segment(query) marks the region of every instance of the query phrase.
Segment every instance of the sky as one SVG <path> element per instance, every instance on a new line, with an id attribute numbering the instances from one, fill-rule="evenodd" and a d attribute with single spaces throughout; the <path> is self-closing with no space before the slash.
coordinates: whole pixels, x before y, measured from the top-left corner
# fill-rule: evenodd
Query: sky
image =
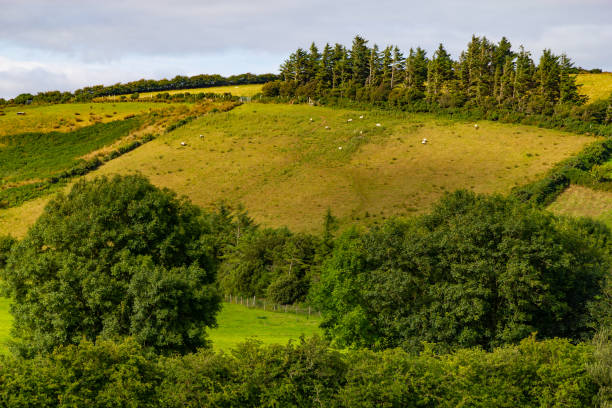
<path id="1" fill-rule="evenodd" d="M 517 49 L 522 43 L 537 58 L 545 47 L 556 53 L 567 53 L 578 66 L 612 71 L 612 0 L 393 0 L 103 0 L 0 0 L 0 97 L 8 99 L 25 92 L 33 93 L 51 90 L 71 91 L 86 86 L 100 84 L 107 85 L 141 79 L 171 78 L 177 75 L 259 73 L 278 72 L 279 64 L 298 47 L 307 48 L 313 40 L 321 48 L 326 42 L 350 45 L 352 38 L 359 34 L 378 46 L 397 45 L 404 51 L 419 45 L 430 53 L 442 42 L 455 59 L 474 34 L 496 41 L 505 35 Z"/>

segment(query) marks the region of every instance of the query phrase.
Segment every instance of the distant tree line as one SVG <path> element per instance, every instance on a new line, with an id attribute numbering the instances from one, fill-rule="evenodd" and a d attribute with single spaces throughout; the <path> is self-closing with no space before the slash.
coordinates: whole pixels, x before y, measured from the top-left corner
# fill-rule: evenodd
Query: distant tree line
<path id="1" fill-rule="evenodd" d="M 266 84 L 263 90 L 264 96 L 311 98 L 326 102 L 339 98 L 420 111 L 434 111 L 440 109 L 475 109 L 485 112 L 511 112 L 527 114 L 562 115 L 612 124 L 612 109 L 609 102 L 586 111 L 582 106 L 586 100 L 580 93 L 573 74 L 579 71 L 566 54 L 556 55 L 546 48 L 536 64 L 530 52 L 521 47 L 515 51 L 504 36 L 497 44 L 484 37 L 474 36 L 456 61 L 441 44 L 429 58 L 426 51 L 419 47 L 410 50 L 405 54 L 395 45 L 380 49 L 376 44 L 370 47 L 364 38 L 356 35 L 350 48 L 340 44 L 326 44 L 321 52 L 313 42 L 309 50 L 298 48 L 280 67 L 280 80 Z"/>
<path id="2" fill-rule="evenodd" d="M 215 74 L 211 75 L 204 74 L 192 76 L 177 76 L 171 79 L 151 80 L 142 79 L 125 83 L 118 83 L 110 86 L 98 85 L 78 89 L 72 93 L 56 91 L 40 92 L 35 95 L 25 93 L 7 101 L 0 98 L 0 105 L 7 104 L 14 104 L 19 105 L 33 103 L 52 103 L 85 102 L 98 97 L 139 93 L 211 87 L 231 85 L 260 84 L 275 80 L 279 77 L 274 74 L 258 74 L 246 73 L 227 77 Z"/>

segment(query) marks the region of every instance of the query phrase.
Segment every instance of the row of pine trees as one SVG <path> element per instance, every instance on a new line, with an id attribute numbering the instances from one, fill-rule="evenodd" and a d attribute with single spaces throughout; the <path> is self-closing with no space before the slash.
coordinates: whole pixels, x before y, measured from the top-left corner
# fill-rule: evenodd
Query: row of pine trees
<path id="1" fill-rule="evenodd" d="M 584 102 L 572 74 L 575 70 L 571 61 L 566 55 L 555 55 L 549 50 L 544 50 L 536 66 L 530 52 L 521 47 L 514 52 L 510 42 L 504 37 L 496 44 L 483 37 L 474 36 L 457 60 L 453 60 L 442 43 L 430 57 L 423 48 L 410 49 L 406 55 L 396 46 L 388 46 L 381 50 L 376 44 L 370 47 L 364 38 L 356 35 L 350 49 L 340 44 L 326 44 L 321 52 L 313 42 L 308 51 L 301 48 L 297 49 L 280 67 L 281 78 L 280 93 L 308 96 L 332 95 L 372 101 L 389 100 L 417 101 L 421 100 L 446 106 L 461 106 L 504 107 L 520 110 L 543 110 L 559 104 L 580 104 Z"/>

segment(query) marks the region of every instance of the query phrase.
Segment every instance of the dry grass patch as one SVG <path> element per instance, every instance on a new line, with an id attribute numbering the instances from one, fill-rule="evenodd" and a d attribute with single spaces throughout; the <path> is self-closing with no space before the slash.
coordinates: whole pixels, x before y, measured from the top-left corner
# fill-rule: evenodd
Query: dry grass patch
<path id="1" fill-rule="evenodd" d="M 606 99 L 610 97 L 612 93 L 612 73 L 606 72 L 607 73 L 593 74 L 578 74 L 577 77 L 576 83 L 580 85 L 579 92 L 588 96 L 590 102 L 600 99 Z"/>
<path id="2" fill-rule="evenodd" d="M 0 116 L 0 136 L 32 132 L 70 131 L 97 123 L 114 121 L 122 119 L 126 116 L 161 108 L 161 104 L 142 102 L 126 102 L 122 103 L 84 103 L 12 107 L 4 109 L 5 115 Z M 17 115 L 18 111 L 23 111 L 26 115 Z"/>
<path id="3" fill-rule="evenodd" d="M 593 218 L 602 221 L 612 228 L 612 192 L 594 190 L 586 187 L 573 185 L 560 195 L 555 202 L 548 207 L 549 210 L 556 214 L 578 217 L 584 216 Z"/>

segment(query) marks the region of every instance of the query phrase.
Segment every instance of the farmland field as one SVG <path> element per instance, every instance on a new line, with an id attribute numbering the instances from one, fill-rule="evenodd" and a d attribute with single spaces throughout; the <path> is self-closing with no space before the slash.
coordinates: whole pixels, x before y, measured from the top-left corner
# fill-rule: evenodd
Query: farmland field
<path id="1" fill-rule="evenodd" d="M 446 191 L 464 188 L 483 193 L 507 193 L 514 185 L 521 185 L 536 178 L 557 162 L 577 152 L 594 139 L 590 137 L 520 125 L 480 122 L 477 130 L 472 123 L 448 120 L 425 114 L 392 113 L 380 111 L 365 112 L 298 105 L 245 104 L 229 112 L 203 117 L 106 164 L 89 175 L 140 172 L 149 177 L 154 184 L 172 189 L 191 198 L 194 203 L 206 207 L 225 199 L 230 204 L 243 204 L 256 221 L 266 226 L 287 226 L 294 230 L 317 231 L 328 207 L 345 224 L 376 224 L 391 215 L 407 215 L 425 212 Z M 23 233 L 45 204 L 38 201 L 21 212 L 14 209 L 0 210 L 0 229 Z M 424 137 L 428 144 L 420 143 Z"/>
<path id="2" fill-rule="evenodd" d="M 607 73 L 593 74 L 577 74 L 577 84 L 582 85 L 579 90 L 580 93 L 588 96 L 590 102 L 600 99 L 604 99 L 609 98 L 612 93 L 612 73 L 606 72 Z"/>
<path id="3" fill-rule="evenodd" d="M 157 94 L 166 92 L 170 94 L 187 93 L 195 94 L 196 93 L 214 93 L 219 94 L 230 93 L 235 96 L 245 96 L 249 97 L 261 92 L 263 84 L 250 84 L 246 85 L 224 86 L 201 88 L 186 89 L 140 93 L 140 99 L 149 98 Z"/>
<path id="4" fill-rule="evenodd" d="M 135 102 L 114 103 L 81 103 L 18 107 L 8 107 L 0 110 L 5 114 L 0 116 L 0 136 L 19 134 L 29 132 L 69 131 L 101 122 L 105 123 L 122 119 L 128 115 L 144 112 L 161 107 L 159 103 Z M 24 112 L 26 115 L 17 115 L 17 112 Z"/>

